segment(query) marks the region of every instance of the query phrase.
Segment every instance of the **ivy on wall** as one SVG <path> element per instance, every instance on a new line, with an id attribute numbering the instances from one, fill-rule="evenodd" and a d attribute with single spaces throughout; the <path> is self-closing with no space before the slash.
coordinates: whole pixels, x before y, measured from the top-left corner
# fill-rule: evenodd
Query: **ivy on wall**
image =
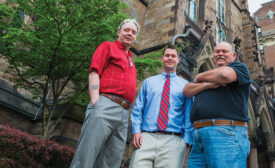
<path id="1" fill-rule="evenodd" d="M 135 64 L 137 72 L 137 77 L 139 81 L 143 81 L 146 78 L 150 76 L 155 75 L 159 72 L 160 68 L 162 68 L 162 64 L 161 59 L 163 50 L 158 51 L 154 52 L 144 55 L 143 57 L 133 58 L 133 60 Z"/>

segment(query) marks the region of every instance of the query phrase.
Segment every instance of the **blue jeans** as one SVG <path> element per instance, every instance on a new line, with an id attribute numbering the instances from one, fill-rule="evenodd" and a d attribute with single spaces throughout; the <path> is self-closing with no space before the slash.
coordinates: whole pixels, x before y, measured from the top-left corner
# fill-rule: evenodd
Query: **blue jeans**
<path id="1" fill-rule="evenodd" d="M 194 130 L 193 142 L 193 146 L 189 158 L 188 164 L 188 168 L 246 168 L 246 162 L 250 149 L 250 143 L 248 139 L 247 129 L 246 127 L 232 126 L 208 126 L 210 127 L 205 127 L 198 129 Z"/>

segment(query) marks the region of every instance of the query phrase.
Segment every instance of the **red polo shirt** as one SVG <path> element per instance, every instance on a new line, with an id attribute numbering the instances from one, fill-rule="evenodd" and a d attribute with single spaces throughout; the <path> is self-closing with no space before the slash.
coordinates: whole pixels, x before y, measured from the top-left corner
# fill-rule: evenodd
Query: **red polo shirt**
<path id="1" fill-rule="evenodd" d="M 99 76 L 100 80 L 100 84 L 99 93 L 108 93 L 115 94 L 127 100 L 132 103 L 135 97 L 136 91 L 136 85 L 137 79 L 135 66 L 131 58 L 132 53 L 129 51 L 127 55 L 123 47 L 118 40 L 113 42 L 106 41 L 99 45 L 96 50 L 93 56 L 92 61 L 90 68 L 90 72 L 93 68 L 97 69 Z"/>

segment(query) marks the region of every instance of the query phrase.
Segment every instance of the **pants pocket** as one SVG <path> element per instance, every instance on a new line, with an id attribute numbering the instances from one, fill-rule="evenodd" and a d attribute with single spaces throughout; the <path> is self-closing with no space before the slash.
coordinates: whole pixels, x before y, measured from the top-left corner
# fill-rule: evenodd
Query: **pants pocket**
<path id="1" fill-rule="evenodd" d="M 96 101 L 94 105 L 92 107 L 91 101 L 88 105 L 86 111 L 85 118 L 87 118 L 91 113 L 95 112 L 95 109 L 98 108 L 100 102 L 101 96 L 99 96 L 99 97 Z"/>
<path id="2" fill-rule="evenodd" d="M 99 103 L 101 99 L 101 95 L 100 95 L 94 104 L 95 105 L 91 105 L 92 108 L 97 108 Z"/>
<path id="3" fill-rule="evenodd" d="M 231 127 L 233 126 L 217 126 L 216 129 L 219 133 L 221 133 L 225 135 L 231 136 L 235 136 L 235 132 L 234 128 Z"/>

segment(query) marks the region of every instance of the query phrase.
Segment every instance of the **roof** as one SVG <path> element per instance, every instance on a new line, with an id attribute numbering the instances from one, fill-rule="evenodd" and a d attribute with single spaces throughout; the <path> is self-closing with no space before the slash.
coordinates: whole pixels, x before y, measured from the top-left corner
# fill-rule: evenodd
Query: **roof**
<path id="1" fill-rule="evenodd" d="M 16 87 L 9 82 L 3 79 L 0 79 L 0 105 L 1 105 L 14 111 L 22 114 L 30 118 L 37 119 L 41 117 L 37 115 L 40 109 L 40 103 L 27 98 L 27 97 L 19 93 Z"/>

